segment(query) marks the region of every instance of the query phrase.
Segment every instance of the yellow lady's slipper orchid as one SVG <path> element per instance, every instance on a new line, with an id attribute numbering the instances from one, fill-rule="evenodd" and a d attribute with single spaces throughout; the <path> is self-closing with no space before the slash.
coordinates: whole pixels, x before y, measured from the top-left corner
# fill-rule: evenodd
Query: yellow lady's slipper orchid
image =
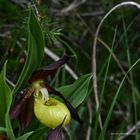
<path id="1" fill-rule="evenodd" d="M 47 88 L 45 88 L 41 87 L 41 85 L 42 81 L 37 81 L 32 84 L 34 85 L 32 85 L 35 90 L 34 97 L 34 113 L 38 120 L 43 124 L 51 128 L 55 128 L 61 124 L 63 122 L 63 126 L 64 126 L 69 123 L 70 119 L 71 119 L 71 115 L 69 110 L 66 105 L 59 101 L 53 98 L 49 98 L 49 96 Z M 63 119 L 65 118 L 65 120 Z M 62 121 L 64 120 L 64 122 Z"/>
<path id="2" fill-rule="evenodd" d="M 71 117 L 78 121 L 81 124 L 81 120 L 76 110 L 66 98 L 58 91 L 54 89 L 46 82 L 43 80 L 49 75 L 54 72 L 61 66 L 65 63 L 66 63 L 69 58 L 68 56 L 65 56 L 56 62 L 36 71 L 34 71 L 28 81 L 31 85 L 31 87 L 26 88 L 21 96 L 19 100 L 13 107 L 10 113 L 10 117 L 12 121 L 14 119 L 18 117 L 19 117 L 21 124 L 21 128 L 22 130 L 28 126 L 32 119 L 33 115 L 33 111 L 39 121 L 43 124 L 51 128 L 54 128 L 48 136 L 48 140 L 52 140 L 55 135 L 60 132 L 61 127 L 67 125 L 70 121 Z M 52 95 L 58 96 L 63 100 L 64 104 L 56 99 L 52 98 L 49 97 L 50 94 L 54 94 Z"/>

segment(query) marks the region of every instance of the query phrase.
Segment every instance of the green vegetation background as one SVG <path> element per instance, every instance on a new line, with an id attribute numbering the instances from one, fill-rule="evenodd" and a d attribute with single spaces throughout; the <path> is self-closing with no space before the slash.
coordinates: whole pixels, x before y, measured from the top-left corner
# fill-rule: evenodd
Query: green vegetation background
<path id="1" fill-rule="evenodd" d="M 98 1 L 88 0 L 71 9 L 68 9 L 73 1 L 65 0 L 56 1 L 54 0 L 42 0 L 39 5 L 36 3 L 36 8 L 38 9 L 41 21 L 40 21 L 45 35 L 46 47 L 56 55 L 60 57 L 65 53 L 66 53 L 72 56 L 69 65 L 78 77 L 87 73 L 91 73 L 92 63 L 92 48 L 94 36 L 98 25 L 100 21 L 107 11 L 117 4 L 123 1 L 117 0 L 102 0 Z M 127 71 L 130 67 L 140 56 L 140 13 L 137 9 L 125 8 L 112 13 L 105 22 L 102 27 L 98 38 L 97 51 L 97 63 L 98 85 L 99 94 L 101 93 L 107 64 L 109 55 L 110 54 L 106 48 L 105 43 L 110 49 L 112 46 L 113 39 L 114 41 L 113 51 L 125 71 Z M 8 60 L 7 73 L 7 78 L 15 84 L 26 60 L 27 40 L 27 34 L 28 6 L 30 2 L 25 0 L 21 1 L 13 0 L 0 0 L 0 71 L 5 61 Z M 105 137 L 105 139 L 117 139 L 118 135 L 114 134 L 125 133 L 138 122 L 140 118 L 140 68 L 139 64 L 128 74 L 129 80 L 126 80 L 121 90 L 113 111 Z M 89 128 L 93 129 L 95 124 L 96 112 L 96 107 L 94 94 L 92 88 L 92 82 L 91 84 L 89 95 L 85 102 L 82 105 L 82 110 L 80 107 L 81 117 L 84 122 L 81 127 L 75 125 L 75 129 L 69 129 L 69 134 L 72 139 L 81 139 L 85 140 L 88 135 L 87 131 Z M 121 81 L 124 76 L 118 65 L 114 59 L 111 59 L 108 73 L 106 77 L 106 85 L 105 85 L 103 101 L 101 111 L 102 120 L 105 121 L 110 105 Z M 48 78 L 48 80 L 53 86 L 57 87 L 71 83 L 75 81 L 70 74 L 67 73 L 64 68 L 53 76 Z M 46 53 L 42 65 L 42 66 L 46 65 L 54 61 Z M 130 135 L 127 139 L 132 139 L 136 138 L 136 135 Z M 140 137 L 139 128 L 137 131 L 137 140 Z M 90 112 L 92 115 L 92 122 L 89 122 Z M 96 133 L 97 137 L 100 132 L 99 126 Z M 93 131 L 91 131 L 91 140 L 93 136 Z M 90 110 L 89 103 L 92 108 Z"/>

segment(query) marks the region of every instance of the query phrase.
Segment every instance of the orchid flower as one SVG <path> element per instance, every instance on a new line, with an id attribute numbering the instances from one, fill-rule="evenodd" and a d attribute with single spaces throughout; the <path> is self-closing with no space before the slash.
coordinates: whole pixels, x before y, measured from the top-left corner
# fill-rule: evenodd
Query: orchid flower
<path id="1" fill-rule="evenodd" d="M 16 118 L 19 118 L 22 130 L 28 126 L 31 121 L 33 117 L 33 114 L 35 114 L 36 118 L 44 125 L 52 129 L 47 138 L 47 140 L 60 140 L 62 139 L 61 134 L 61 128 L 69 123 L 71 119 L 71 117 L 78 121 L 80 123 L 82 122 L 81 121 L 78 114 L 76 110 L 65 98 L 61 93 L 57 91 L 46 82 L 45 81 L 48 75 L 52 74 L 54 72 L 69 60 L 69 56 L 65 55 L 59 60 L 54 63 L 47 66 L 34 72 L 33 73 L 29 79 L 28 83 L 29 82 L 31 86 L 25 89 L 19 100 L 13 107 L 10 114 L 12 120 Z M 58 96 L 62 99 L 64 103 L 54 98 L 50 97 L 50 93 L 51 94 Z"/>

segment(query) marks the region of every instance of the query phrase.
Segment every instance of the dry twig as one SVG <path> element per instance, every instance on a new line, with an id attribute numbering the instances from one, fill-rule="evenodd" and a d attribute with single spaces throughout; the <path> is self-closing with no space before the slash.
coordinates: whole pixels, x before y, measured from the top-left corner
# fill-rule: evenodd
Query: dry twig
<path id="1" fill-rule="evenodd" d="M 62 13 L 67 13 L 74 9 L 78 7 L 84 3 L 86 2 L 86 0 L 82 0 L 80 1 L 74 0 L 69 6 L 65 8 L 60 11 L 62 15 Z"/>
<path id="2" fill-rule="evenodd" d="M 92 106 L 92 102 L 91 98 L 89 98 L 87 103 L 89 114 L 89 122 L 90 126 L 89 124 L 87 131 L 86 140 L 90 140 L 91 135 L 91 131 L 92 117 L 92 113 L 93 111 Z"/>
<path id="3" fill-rule="evenodd" d="M 125 133 L 122 134 L 124 135 L 120 137 L 119 140 L 124 140 L 125 139 L 130 135 L 137 129 L 140 129 L 140 119 L 136 124 Z"/>

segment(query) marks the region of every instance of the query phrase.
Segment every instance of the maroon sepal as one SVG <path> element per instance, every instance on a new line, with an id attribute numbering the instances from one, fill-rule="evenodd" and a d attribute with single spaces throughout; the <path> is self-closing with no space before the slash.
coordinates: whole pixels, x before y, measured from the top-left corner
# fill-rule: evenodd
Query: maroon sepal
<path id="1" fill-rule="evenodd" d="M 16 104 L 11 110 L 10 115 L 11 120 L 15 119 L 19 117 L 20 123 L 21 123 L 21 127 L 23 130 L 26 126 L 27 127 L 31 120 L 33 115 L 33 96 L 34 90 L 31 88 L 27 88 L 24 92 L 20 99 L 19 100 Z"/>
<path id="2" fill-rule="evenodd" d="M 76 110 L 71 104 L 70 102 L 66 100 L 64 96 L 59 92 L 55 90 L 46 83 L 45 83 L 41 86 L 45 86 L 48 90 L 49 93 L 52 94 L 56 95 L 63 99 L 63 100 L 70 112 L 73 119 L 77 120 L 81 125 L 82 123 L 82 122 Z"/>
<path id="3" fill-rule="evenodd" d="M 70 57 L 68 55 L 64 55 L 62 58 L 52 64 L 51 64 L 47 66 L 42 69 L 34 71 L 29 80 L 29 83 L 33 83 L 34 81 L 46 79 L 48 75 L 52 74 L 54 72 L 69 60 Z"/>
<path id="4" fill-rule="evenodd" d="M 72 118 L 79 122 L 81 125 L 82 123 L 82 121 L 79 116 L 76 109 L 72 106 L 70 102 L 66 100 L 65 103 L 71 114 Z"/>
<path id="5" fill-rule="evenodd" d="M 48 135 L 46 140 L 62 140 L 62 126 L 66 118 L 66 116 L 65 116 L 62 122 L 59 126 L 52 130 L 50 132 Z"/>

